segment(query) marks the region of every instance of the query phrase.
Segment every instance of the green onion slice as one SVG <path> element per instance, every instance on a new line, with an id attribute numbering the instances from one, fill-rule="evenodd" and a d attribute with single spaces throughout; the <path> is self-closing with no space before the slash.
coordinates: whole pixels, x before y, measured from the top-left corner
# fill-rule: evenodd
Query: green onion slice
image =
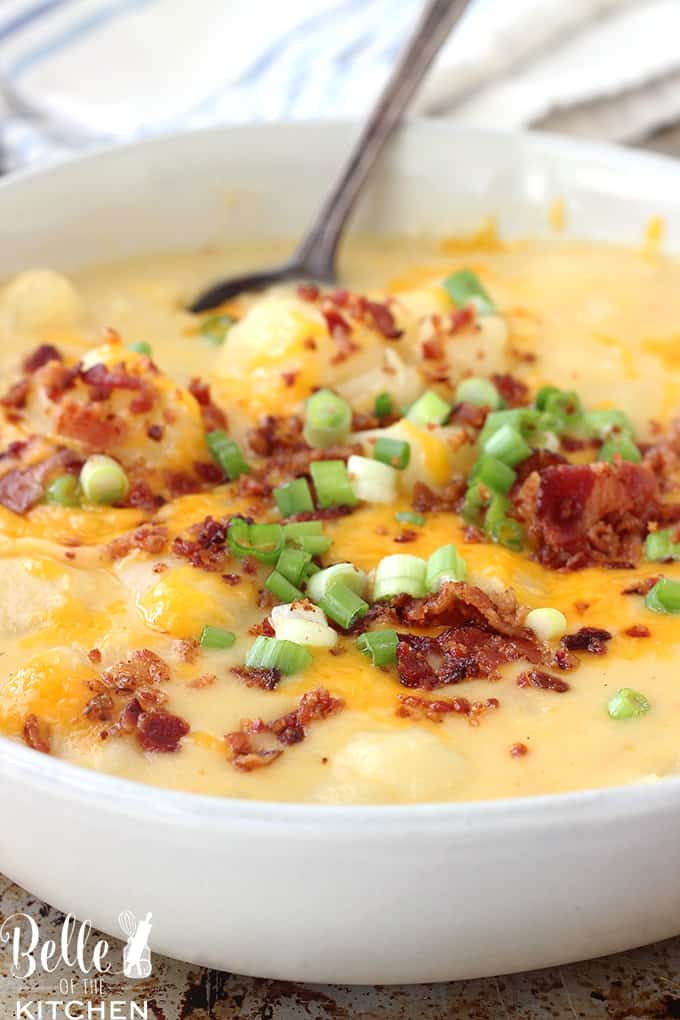
<path id="1" fill-rule="evenodd" d="M 567 631 L 567 620 L 562 612 L 552 607 L 541 607 L 530 611 L 526 617 L 525 623 L 536 635 L 542 641 L 553 640 L 560 637 Z"/>
<path id="2" fill-rule="evenodd" d="M 403 593 L 416 597 L 423 597 L 426 592 L 426 563 L 422 558 L 408 554 L 393 554 L 382 559 L 376 568 L 373 589 L 373 601 L 379 601 Z"/>
<path id="3" fill-rule="evenodd" d="M 663 529 L 648 533 L 645 543 L 644 549 L 647 560 L 651 561 L 660 562 L 671 560 L 680 560 L 680 543 L 674 541 L 673 531 L 670 529 Z"/>
<path id="4" fill-rule="evenodd" d="M 267 578 L 265 582 L 264 587 L 271 592 L 283 603 L 291 603 L 304 598 L 303 592 L 293 584 L 281 573 L 275 569 Z"/>
<path id="5" fill-rule="evenodd" d="M 370 657 L 373 665 L 378 666 L 386 666 L 395 663 L 397 659 L 397 653 L 398 637 L 396 631 L 389 629 L 367 632 L 359 636 L 356 643 L 359 650 L 364 654 Z"/>
<path id="6" fill-rule="evenodd" d="M 384 436 L 378 438 L 375 444 L 373 453 L 374 459 L 392 467 L 398 470 L 403 470 L 408 466 L 411 454 L 411 447 L 409 442 Z"/>
<path id="7" fill-rule="evenodd" d="M 648 593 L 645 598 L 645 606 L 652 611 L 665 614 L 673 614 L 680 613 L 680 582 L 667 578 L 661 578 Z"/>
<path id="8" fill-rule="evenodd" d="M 80 483 L 77 476 L 69 474 L 64 474 L 54 479 L 47 488 L 45 494 L 45 499 L 48 504 L 59 505 L 65 507 L 75 507 L 80 506 L 82 493 Z"/>
<path id="9" fill-rule="evenodd" d="M 358 595 L 363 596 L 367 590 L 368 580 L 366 574 L 351 563 L 347 562 L 342 562 L 327 567 L 313 574 L 308 582 L 306 591 L 308 598 L 318 604 L 331 586 L 336 583 L 340 582 Z"/>
<path id="10" fill-rule="evenodd" d="M 426 427 L 432 425 L 441 425 L 447 420 L 452 410 L 451 405 L 444 400 L 434 391 L 428 390 L 411 405 L 405 417 L 419 427 Z"/>
<path id="11" fill-rule="evenodd" d="M 220 346 L 224 343 L 226 336 L 230 329 L 235 323 L 236 319 L 225 313 L 210 316 L 202 321 L 200 328 L 200 332 L 201 336 L 215 346 Z"/>
<path id="12" fill-rule="evenodd" d="M 85 501 L 92 504 L 103 505 L 111 505 L 122 502 L 127 494 L 129 489 L 128 479 L 121 465 L 111 457 L 105 455 L 95 454 L 87 459 L 80 472 L 80 484 Z"/>
<path id="13" fill-rule="evenodd" d="M 395 518 L 398 522 L 421 527 L 425 525 L 426 519 L 424 515 L 420 513 L 409 511 L 399 511 L 395 513 Z"/>
<path id="14" fill-rule="evenodd" d="M 237 443 L 222 430 L 213 430 L 207 434 L 206 439 L 209 450 L 213 458 L 219 465 L 229 479 L 233 481 L 243 474 L 250 472 L 250 467 L 245 460 Z"/>
<path id="15" fill-rule="evenodd" d="M 322 389 L 311 395 L 306 402 L 305 413 L 304 438 L 310 446 L 323 449 L 345 441 L 351 431 L 352 412 L 349 403 L 330 390 Z"/>
<path id="16" fill-rule="evenodd" d="M 505 495 L 512 486 L 516 478 L 516 473 L 514 469 L 490 454 L 484 453 L 476 460 L 469 477 L 469 483 L 479 482 L 494 492 Z"/>
<path id="17" fill-rule="evenodd" d="M 616 435 L 604 442 L 599 452 L 598 461 L 611 462 L 616 458 L 626 461 L 637 463 L 641 462 L 641 453 L 637 446 L 628 435 L 623 434 L 619 436 Z"/>
<path id="18" fill-rule="evenodd" d="M 431 592 L 437 591 L 443 583 L 451 581 L 457 582 L 464 580 L 468 567 L 453 544 L 448 544 L 440 547 L 431 554 L 427 562 L 425 580 L 427 590 Z"/>
<path id="19" fill-rule="evenodd" d="M 607 707 L 609 716 L 613 719 L 620 720 L 639 717 L 650 711 L 652 705 L 645 696 L 631 688 L 621 688 L 610 700 Z"/>
<path id="20" fill-rule="evenodd" d="M 291 482 L 280 485 L 274 491 L 274 498 L 282 517 L 288 517 L 301 513 L 313 511 L 314 507 L 309 484 L 305 478 L 298 478 Z"/>
<path id="21" fill-rule="evenodd" d="M 324 594 L 319 600 L 318 604 L 328 617 L 345 630 L 350 627 L 367 613 L 369 606 L 360 596 L 343 582 L 338 580 L 327 588 Z"/>
<path id="22" fill-rule="evenodd" d="M 392 410 L 392 399 L 389 393 L 383 392 L 376 396 L 374 404 L 374 415 L 378 418 L 383 418 L 389 416 Z"/>
<path id="23" fill-rule="evenodd" d="M 297 548 L 285 547 L 282 551 L 276 564 L 276 570 L 286 578 L 292 585 L 299 586 L 306 576 L 306 572 L 312 558 L 310 553 Z"/>
<path id="24" fill-rule="evenodd" d="M 278 524 L 249 524 L 241 518 L 233 518 L 229 524 L 228 537 L 229 546 L 234 555 L 239 558 L 252 556 L 261 562 L 270 563 L 276 563 L 284 547 L 284 532 L 282 526 Z"/>
<path id="25" fill-rule="evenodd" d="M 205 625 L 202 630 L 199 642 L 200 646 L 206 649 L 213 650 L 220 650 L 227 649 L 233 646 L 236 641 L 236 636 L 233 632 L 217 627 L 209 625 Z"/>
<path id="26" fill-rule="evenodd" d="M 494 432 L 484 445 L 484 451 L 511 468 L 531 455 L 532 451 L 530 446 L 526 443 L 519 431 L 509 424 L 504 424 L 498 431 Z"/>
<path id="27" fill-rule="evenodd" d="M 507 515 L 510 508 L 510 502 L 506 497 L 499 495 L 493 495 L 487 511 L 484 528 L 485 532 L 492 541 L 516 551 L 520 551 L 523 547 L 524 535 L 523 529 L 519 522 Z"/>
<path id="28" fill-rule="evenodd" d="M 397 471 L 392 467 L 378 460 L 352 454 L 348 459 L 347 468 L 356 497 L 361 500 L 372 503 L 393 503 L 396 498 Z"/>
<path id="29" fill-rule="evenodd" d="M 136 341 L 128 345 L 128 349 L 133 352 L 141 354 L 151 358 L 153 353 L 151 345 L 145 341 Z"/>
<path id="30" fill-rule="evenodd" d="M 319 508 L 325 508 L 342 505 L 354 507 L 357 503 L 357 497 L 352 486 L 345 464 L 342 460 L 324 460 L 310 463 L 310 473 L 315 487 Z"/>
<path id="31" fill-rule="evenodd" d="M 442 285 L 452 300 L 459 308 L 472 303 L 481 315 L 491 315 L 496 313 L 496 306 L 474 272 L 468 269 L 464 269 L 449 275 L 444 280 Z"/>
<path id="32" fill-rule="evenodd" d="M 284 675 L 291 675 L 302 672 L 312 661 L 312 655 L 302 646 L 293 642 L 265 636 L 258 636 L 246 655 L 245 665 L 249 668 L 272 669 L 277 669 Z"/>
<path id="33" fill-rule="evenodd" d="M 455 392 L 455 402 L 470 404 L 481 407 L 487 407 L 495 410 L 499 408 L 501 399 L 497 389 L 490 380 L 478 377 L 470 377 L 459 382 Z"/>

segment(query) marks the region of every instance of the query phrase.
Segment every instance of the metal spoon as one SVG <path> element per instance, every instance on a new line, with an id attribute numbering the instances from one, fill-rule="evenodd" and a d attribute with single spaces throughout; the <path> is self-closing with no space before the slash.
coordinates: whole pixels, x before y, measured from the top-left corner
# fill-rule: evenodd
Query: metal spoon
<path id="1" fill-rule="evenodd" d="M 284 281 L 305 279 L 330 283 L 336 281 L 336 256 L 342 233 L 367 176 L 422 80 L 452 29 L 465 12 L 470 0 L 429 0 L 352 152 L 319 212 L 311 228 L 289 260 L 280 266 L 223 281 L 202 292 L 190 306 L 190 311 L 197 313 L 211 309 L 243 292 L 256 290 Z"/>

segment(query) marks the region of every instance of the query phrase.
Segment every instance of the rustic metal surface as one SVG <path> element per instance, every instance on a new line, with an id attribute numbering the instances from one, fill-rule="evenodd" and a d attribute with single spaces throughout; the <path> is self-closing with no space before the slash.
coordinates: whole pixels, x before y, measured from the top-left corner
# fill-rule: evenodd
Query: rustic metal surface
<path id="1" fill-rule="evenodd" d="M 106 977 L 93 1003 L 146 1003 L 148 1020 L 367 1020 L 511 1020 L 680 1020 L 680 938 L 622 954 L 568 966 L 517 975 L 436 985 L 375 987 L 323 986 L 260 980 L 190 966 L 154 954 L 152 977 L 139 981 Z M 15 1019 L 17 999 L 59 1000 L 59 981 L 72 979 L 75 971 L 65 968 L 23 981 L 11 976 L 8 948 L 0 945 L 0 1020 Z M 26 912 L 39 923 L 42 938 L 59 938 L 64 916 L 0 876 L 0 922 L 15 912 Z M 680 156 L 680 126 L 659 133 L 644 147 Z M 45 1006 L 41 1020 L 64 1020 L 66 1013 Z"/>

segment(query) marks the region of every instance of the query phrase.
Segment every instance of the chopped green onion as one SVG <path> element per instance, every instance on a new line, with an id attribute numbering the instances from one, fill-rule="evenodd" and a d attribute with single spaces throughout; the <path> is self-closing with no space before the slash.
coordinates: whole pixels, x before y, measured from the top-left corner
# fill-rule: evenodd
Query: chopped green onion
<path id="1" fill-rule="evenodd" d="M 592 434 L 601 439 L 607 439 L 612 432 L 618 433 L 622 432 L 629 435 L 633 435 L 633 428 L 629 418 L 624 412 L 617 409 L 609 409 L 607 410 L 598 410 L 586 412 L 583 417 L 585 426 Z"/>
<path id="2" fill-rule="evenodd" d="M 516 478 L 516 473 L 514 469 L 492 455 L 486 453 L 481 455 L 475 463 L 469 477 L 469 483 L 480 482 L 492 491 L 505 495 L 512 486 Z"/>
<path id="3" fill-rule="evenodd" d="M 235 324 L 236 320 L 231 316 L 225 313 L 210 316 L 202 321 L 200 328 L 200 332 L 203 337 L 211 343 L 217 346 L 221 346 L 224 342 L 229 329 Z"/>
<path id="4" fill-rule="evenodd" d="M 491 540 L 515 551 L 521 550 L 523 546 L 524 534 L 523 529 L 519 522 L 507 515 L 510 507 L 509 499 L 501 495 L 494 495 L 489 505 L 486 516 L 484 528 L 485 532 Z"/>
<path id="5" fill-rule="evenodd" d="M 328 586 L 318 603 L 328 617 L 344 629 L 348 629 L 359 619 L 366 615 L 369 606 L 360 596 L 340 580 Z M 314 575 L 313 580 L 320 575 Z"/>
<path id="6" fill-rule="evenodd" d="M 206 439 L 209 450 L 213 458 L 219 465 L 229 479 L 233 481 L 243 474 L 250 472 L 250 467 L 245 460 L 237 443 L 222 430 L 214 430 L 207 434 Z"/>
<path id="7" fill-rule="evenodd" d="M 667 578 L 661 578 L 648 593 L 645 598 L 645 606 L 649 609 L 658 613 L 671 614 L 680 613 L 680 582 Z"/>
<path id="8" fill-rule="evenodd" d="M 389 416 L 392 410 L 392 399 L 389 393 L 383 392 L 376 396 L 374 404 L 374 415 L 378 418 L 383 418 Z"/>
<path id="9" fill-rule="evenodd" d="M 479 441 L 482 448 L 486 448 L 487 441 L 505 426 L 509 425 L 526 440 L 530 440 L 540 446 L 540 438 L 547 433 L 561 431 L 565 421 L 550 413 L 536 410 L 532 408 L 516 408 L 514 409 L 494 411 L 488 415 L 479 437 Z"/>
<path id="10" fill-rule="evenodd" d="M 376 567 L 373 589 L 373 598 L 375 602 L 403 593 L 416 597 L 423 597 L 426 592 L 426 563 L 422 558 L 408 554 L 394 554 L 383 558 Z"/>
<path id="11" fill-rule="evenodd" d="M 485 452 L 511 467 L 524 460 L 531 455 L 532 449 L 525 441 L 519 431 L 509 425 L 504 425 L 487 440 L 484 446 Z"/>
<path id="12" fill-rule="evenodd" d="M 483 512 L 487 505 L 492 494 L 486 487 L 478 482 L 473 482 L 468 488 L 464 499 L 461 511 L 463 517 L 466 523 L 477 525 L 481 523 Z"/>
<path id="13" fill-rule="evenodd" d="M 306 402 L 305 414 L 304 437 L 310 446 L 323 449 L 345 441 L 351 430 L 352 411 L 348 403 L 330 390 L 322 389 L 311 395 Z"/>
<path id="14" fill-rule="evenodd" d="M 282 551 L 276 564 L 276 570 L 286 578 L 292 585 L 299 586 L 305 577 L 307 569 L 311 561 L 311 557 L 310 553 L 296 548 L 285 547 Z"/>
<path id="15" fill-rule="evenodd" d="M 270 563 L 276 563 L 284 547 L 284 533 L 281 524 L 249 524 L 241 518 L 233 518 L 230 523 L 228 533 L 228 540 L 230 548 L 234 555 L 240 558 L 252 556 L 261 562 Z"/>
<path id="16" fill-rule="evenodd" d="M 317 520 L 312 521 L 290 522 L 284 526 L 284 538 L 286 543 L 291 544 L 314 556 L 326 553 L 329 549 L 332 543 L 330 538 L 324 534 L 322 522 Z"/>
<path id="17" fill-rule="evenodd" d="M 232 632 L 226 630 L 215 626 L 205 625 L 202 630 L 199 642 L 201 647 L 212 650 L 220 650 L 229 648 L 233 646 L 236 640 L 236 635 Z"/>
<path id="18" fill-rule="evenodd" d="M 358 637 L 356 644 L 359 650 L 364 654 L 370 657 L 373 665 L 378 666 L 390 665 L 396 662 L 397 654 L 398 636 L 394 630 L 388 629 L 379 631 L 367 632 Z"/>
<path id="19" fill-rule="evenodd" d="M 427 562 L 425 580 L 427 590 L 431 592 L 437 591 L 443 583 L 452 581 L 457 583 L 465 578 L 468 567 L 453 544 L 448 544 L 440 547 L 431 554 Z"/>
<path id="20" fill-rule="evenodd" d="M 680 559 L 680 543 L 673 541 L 673 532 L 669 529 L 664 529 L 649 533 L 646 539 L 644 549 L 647 560 L 659 562 Z"/>
<path id="21" fill-rule="evenodd" d="M 610 700 L 607 707 L 609 716 L 613 719 L 620 720 L 639 717 L 650 711 L 652 705 L 644 695 L 630 688 L 621 688 Z"/>
<path id="22" fill-rule="evenodd" d="M 541 641 L 548 641 L 556 639 L 566 633 L 567 621 L 563 613 L 556 609 L 549 607 L 543 607 L 532 610 L 527 614 L 525 622 L 527 627 L 531 629 Z"/>
<path id="23" fill-rule="evenodd" d="M 342 505 L 353 506 L 357 505 L 357 498 L 348 475 L 345 463 L 341 460 L 327 460 L 325 461 L 315 461 L 310 464 L 310 473 L 315 487 L 318 504 L 320 508 L 325 508 Z"/>
<path id="24" fill-rule="evenodd" d="M 152 347 L 147 341 L 136 341 L 128 345 L 129 350 L 146 356 L 150 358 L 152 357 Z"/>
<path id="25" fill-rule="evenodd" d="M 396 496 L 397 472 L 394 468 L 378 460 L 352 454 L 348 459 L 347 468 L 356 497 L 361 500 L 373 503 L 394 503 Z"/>
<path id="26" fill-rule="evenodd" d="M 368 583 L 366 574 L 349 562 L 334 564 L 315 573 L 308 581 L 306 592 L 308 597 L 315 603 L 319 603 L 331 586 L 336 583 L 340 582 L 358 595 L 363 596 L 366 592 Z"/>
<path id="27" fill-rule="evenodd" d="M 400 511 L 395 513 L 395 518 L 398 522 L 413 525 L 419 527 L 425 526 L 426 519 L 423 514 L 410 511 Z"/>
<path id="28" fill-rule="evenodd" d="M 120 503 L 126 497 L 129 487 L 128 479 L 123 469 L 117 461 L 106 455 L 94 454 L 87 459 L 80 472 L 80 483 L 85 501 L 92 504 L 109 505 Z"/>
<path id="29" fill-rule="evenodd" d="M 495 304 L 482 285 L 475 273 L 468 269 L 463 269 L 450 275 L 444 279 L 442 285 L 452 300 L 460 308 L 470 303 L 474 305 L 479 313 L 483 315 L 490 315 L 496 312 Z"/>
<path id="30" fill-rule="evenodd" d="M 626 461 L 637 463 L 641 462 L 641 454 L 637 446 L 628 435 L 624 434 L 618 436 L 614 436 L 605 442 L 600 449 L 598 457 L 599 461 L 611 462 L 616 458 Z"/>
<path id="31" fill-rule="evenodd" d="M 541 411 L 545 411 L 549 399 L 562 393 L 562 391 L 557 387 L 550 385 L 541 388 L 536 394 L 534 403 L 536 408 Z"/>
<path id="32" fill-rule="evenodd" d="M 373 453 L 374 459 L 399 470 L 405 469 L 409 464 L 411 452 L 410 442 L 383 436 L 376 441 Z"/>
<path id="33" fill-rule="evenodd" d="M 501 399 L 497 389 L 491 381 L 480 377 L 470 377 L 459 382 L 455 392 L 455 402 L 470 404 L 481 407 L 488 407 L 494 410 L 499 408 Z"/>
<path id="34" fill-rule="evenodd" d="M 330 548 L 332 544 L 330 537 L 323 535 L 318 536 L 314 535 L 310 536 L 303 536 L 294 543 L 312 556 L 319 556 L 325 554 Z"/>
<path id="35" fill-rule="evenodd" d="M 281 515 L 286 517 L 305 512 L 313 511 L 314 506 L 308 482 L 305 478 L 298 478 L 291 482 L 280 485 L 274 491 L 274 498 Z"/>
<path id="36" fill-rule="evenodd" d="M 312 656 L 302 645 L 286 640 L 282 640 L 265 636 L 258 636 L 246 655 L 245 665 L 249 668 L 276 669 L 286 676 L 301 672 L 312 662 Z"/>
<path id="37" fill-rule="evenodd" d="M 426 427 L 430 425 L 441 425 L 447 420 L 451 412 L 451 405 L 445 401 L 434 391 L 428 390 L 411 405 L 406 416 L 408 420 L 421 427 Z"/>
<path id="38" fill-rule="evenodd" d="M 278 605 L 272 608 L 271 621 L 277 639 L 292 641 L 300 645 L 318 647 L 333 647 L 337 642 L 337 632 L 328 625 L 324 612 L 319 608 L 306 601 L 296 603 L 292 605 Z"/>
<path id="39" fill-rule="evenodd" d="M 281 573 L 275 569 L 267 578 L 265 582 L 264 587 L 277 597 L 282 603 L 291 603 L 304 598 L 303 592 L 293 584 Z"/>
<path id="40" fill-rule="evenodd" d="M 81 501 L 81 488 L 79 480 L 75 475 L 69 474 L 64 474 L 54 479 L 47 488 L 45 495 L 46 502 L 49 504 L 58 505 L 66 507 L 75 507 L 80 505 Z"/>
<path id="41" fill-rule="evenodd" d="M 582 414 L 581 400 L 575 391 L 565 391 L 552 386 L 542 387 L 537 394 L 535 404 L 537 409 L 555 415 L 559 418 L 573 418 Z"/>

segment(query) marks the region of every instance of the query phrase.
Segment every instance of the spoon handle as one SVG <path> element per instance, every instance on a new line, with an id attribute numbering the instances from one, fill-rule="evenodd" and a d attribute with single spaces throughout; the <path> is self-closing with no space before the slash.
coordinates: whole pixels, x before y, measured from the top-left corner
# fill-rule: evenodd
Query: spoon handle
<path id="1" fill-rule="evenodd" d="M 409 40 L 399 57 L 394 69 L 338 178 L 334 184 L 315 221 L 293 256 L 292 263 L 301 275 L 320 280 L 333 280 L 336 253 L 343 229 L 367 176 L 451 30 L 466 10 L 470 0 L 429 0 Z"/>

